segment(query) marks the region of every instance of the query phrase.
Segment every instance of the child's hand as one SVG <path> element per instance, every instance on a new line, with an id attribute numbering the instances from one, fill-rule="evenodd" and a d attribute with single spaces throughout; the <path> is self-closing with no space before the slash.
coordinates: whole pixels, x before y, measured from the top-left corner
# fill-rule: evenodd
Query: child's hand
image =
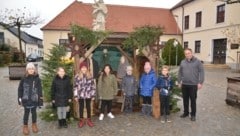
<path id="1" fill-rule="evenodd" d="M 52 103 L 55 103 L 55 100 L 52 100 Z"/>
<path id="2" fill-rule="evenodd" d="M 92 96 L 91 100 L 95 100 L 94 96 L 93 98 Z"/>

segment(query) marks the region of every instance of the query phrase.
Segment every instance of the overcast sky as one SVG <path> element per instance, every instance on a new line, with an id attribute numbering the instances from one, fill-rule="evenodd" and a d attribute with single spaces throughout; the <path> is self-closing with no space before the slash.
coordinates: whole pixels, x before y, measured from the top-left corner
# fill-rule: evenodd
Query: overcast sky
<path id="1" fill-rule="evenodd" d="M 56 16 L 69 5 L 76 0 L 0 0 L 0 10 L 2 10 L 6 8 L 11 9 L 18 9 L 16 8 L 22 9 L 25 7 L 32 12 L 33 16 L 35 13 L 35 15 L 39 14 L 44 21 L 43 23 L 38 25 L 31 28 L 25 29 L 23 30 L 25 31 L 32 35 L 42 38 L 42 31 L 39 29 L 46 24 Z M 165 8 L 170 8 L 174 6 L 176 4 L 182 0 L 104 0 L 104 3 L 109 4 L 125 5 L 136 6 L 152 7 Z M 95 1 L 93 0 L 77 0 L 86 3 L 92 3 Z"/>

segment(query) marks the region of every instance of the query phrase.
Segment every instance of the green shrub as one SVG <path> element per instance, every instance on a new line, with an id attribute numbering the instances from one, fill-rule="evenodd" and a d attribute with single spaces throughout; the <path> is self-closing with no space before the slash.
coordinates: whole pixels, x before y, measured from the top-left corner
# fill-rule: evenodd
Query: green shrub
<path id="1" fill-rule="evenodd" d="M 167 41 L 165 47 L 163 48 L 162 57 L 166 63 L 166 65 L 176 65 L 176 53 L 177 55 L 177 64 L 178 66 L 183 58 L 184 60 L 184 53 L 182 45 L 181 46 L 178 42 L 178 45 L 175 45 L 178 47 L 174 47 L 174 43 L 175 39 L 171 39 Z"/>

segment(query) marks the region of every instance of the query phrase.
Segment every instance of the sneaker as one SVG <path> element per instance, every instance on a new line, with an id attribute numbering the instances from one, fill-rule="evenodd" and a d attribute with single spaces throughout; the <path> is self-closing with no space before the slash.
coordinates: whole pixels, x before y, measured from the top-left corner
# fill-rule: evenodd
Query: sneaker
<path id="1" fill-rule="evenodd" d="M 161 119 L 161 123 L 165 123 L 165 119 Z"/>
<path id="2" fill-rule="evenodd" d="M 169 119 L 166 119 L 166 120 L 168 123 L 173 122 Z"/>
<path id="3" fill-rule="evenodd" d="M 99 120 L 103 120 L 104 116 L 105 115 L 101 113 L 99 117 Z"/>
<path id="4" fill-rule="evenodd" d="M 169 114 L 166 118 L 166 122 L 170 123 L 171 121 L 169 118 Z"/>
<path id="5" fill-rule="evenodd" d="M 112 119 L 115 118 L 113 114 L 110 112 L 110 114 L 109 112 L 107 116 Z"/>

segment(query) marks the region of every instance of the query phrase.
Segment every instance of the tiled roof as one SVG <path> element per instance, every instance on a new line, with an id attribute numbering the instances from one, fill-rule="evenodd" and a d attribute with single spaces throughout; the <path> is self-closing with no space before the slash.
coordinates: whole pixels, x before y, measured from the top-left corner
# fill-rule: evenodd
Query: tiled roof
<path id="1" fill-rule="evenodd" d="M 22 39 L 25 43 L 38 45 L 39 47 L 39 45 L 42 46 L 42 39 L 38 38 L 27 33 L 23 31 L 21 31 L 21 41 Z M 18 29 L 15 27 L 9 27 L 11 28 L 7 28 L 11 33 L 18 37 Z"/>
<path id="2" fill-rule="evenodd" d="M 174 18 L 174 17 L 169 9 L 154 8 L 140 7 L 129 6 L 117 5 L 107 5 L 108 11 L 107 15 L 106 24 L 106 29 L 113 32 L 132 32 L 134 28 L 146 25 L 159 25 L 164 27 L 165 34 L 176 34 L 180 31 Z M 90 28 L 92 28 L 92 24 L 93 20 L 92 13 L 93 9 L 91 4 L 75 1 L 71 4 L 59 14 L 52 20 L 40 29 L 45 30 L 69 30 L 71 24 L 76 24 Z"/>
<path id="3" fill-rule="evenodd" d="M 181 1 L 171 8 L 171 10 L 175 9 L 189 3 L 195 0 L 183 0 Z"/>

